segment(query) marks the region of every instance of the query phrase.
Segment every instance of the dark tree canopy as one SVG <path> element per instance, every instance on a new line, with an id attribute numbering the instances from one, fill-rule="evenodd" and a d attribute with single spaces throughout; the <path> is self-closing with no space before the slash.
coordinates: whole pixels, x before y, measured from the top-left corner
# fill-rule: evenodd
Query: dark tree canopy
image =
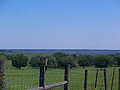
<path id="1" fill-rule="evenodd" d="M 114 57 L 114 58 L 115 65 L 116 63 L 119 67 L 120 65 L 120 55 L 117 55 Z"/>
<path id="2" fill-rule="evenodd" d="M 64 57 L 59 60 L 58 61 L 58 66 L 60 67 L 64 67 L 68 64 L 72 65 L 71 66 L 71 67 L 76 66 L 78 65 L 76 60 L 71 56 L 66 56 Z"/>
<path id="3" fill-rule="evenodd" d="M 107 55 L 99 55 L 95 57 L 95 67 L 102 68 L 107 68 L 111 63 L 111 58 Z"/>
<path id="4" fill-rule="evenodd" d="M 38 68 L 39 67 L 38 63 L 39 61 L 38 57 L 32 57 L 29 63 L 32 68 Z"/>
<path id="5" fill-rule="evenodd" d="M 34 56 L 33 58 L 32 56 L 32 60 L 31 58 L 29 65 L 30 63 L 30 66 L 34 68 L 38 68 L 42 65 L 45 65 L 46 63 L 46 58 L 43 56 Z"/>
<path id="6" fill-rule="evenodd" d="M 5 54 L 4 53 L 0 53 L 0 61 L 6 61 L 7 59 Z"/>
<path id="7" fill-rule="evenodd" d="M 13 66 L 19 69 L 22 67 L 26 67 L 28 62 L 28 57 L 26 56 L 23 55 L 25 54 L 16 54 L 18 55 L 14 55 L 12 59 L 12 66 Z"/>
<path id="8" fill-rule="evenodd" d="M 59 52 L 54 53 L 53 55 L 45 56 L 38 56 L 32 57 L 32 60 L 31 58 L 29 65 L 30 63 L 30 66 L 34 68 L 35 67 L 39 67 L 41 65 L 47 65 L 47 67 L 52 67 L 50 68 L 57 67 L 55 68 L 60 67 L 64 67 L 68 64 L 72 65 L 71 66 L 71 67 L 78 66 L 85 67 L 89 67 L 94 66 L 100 68 L 105 68 L 109 66 L 113 66 L 116 65 L 120 66 L 120 54 L 115 54 L 117 55 L 113 54 L 115 55 L 111 54 L 107 55 L 108 54 L 104 55 L 81 55 L 71 54 L 67 54 Z"/>
<path id="9" fill-rule="evenodd" d="M 89 59 L 85 56 L 79 56 L 77 60 L 78 60 L 78 62 L 79 66 L 86 67 L 86 66 L 90 66 L 90 60 L 87 60 Z"/>
<path id="10" fill-rule="evenodd" d="M 67 56 L 67 55 L 61 52 L 57 52 L 52 55 L 55 57 L 63 57 Z"/>
<path id="11" fill-rule="evenodd" d="M 47 63 L 48 67 L 49 67 L 53 68 L 51 67 L 56 68 L 58 67 L 58 62 L 55 57 L 51 56 L 47 57 L 48 62 L 47 60 Z"/>

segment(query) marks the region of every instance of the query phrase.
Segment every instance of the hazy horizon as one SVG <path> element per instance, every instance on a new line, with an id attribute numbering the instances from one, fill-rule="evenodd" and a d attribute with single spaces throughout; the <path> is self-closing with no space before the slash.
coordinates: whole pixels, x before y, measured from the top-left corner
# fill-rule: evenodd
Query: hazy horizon
<path id="1" fill-rule="evenodd" d="M 120 49 L 98 49 L 92 48 L 94 49 L 84 48 L 0 48 L 0 50 L 4 49 L 2 50 L 6 49 L 10 50 L 15 49 L 19 49 L 17 50 L 23 49 L 30 50 L 28 49 L 33 50 L 38 49 L 39 51 L 39 49 L 43 50 L 41 49 L 46 50 L 44 49 L 48 50 L 52 50 L 50 49 L 57 50 L 61 50 L 65 49 L 66 50 L 71 50 L 69 49 L 73 50 L 71 49 L 76 50 L 120 50 Z"/>

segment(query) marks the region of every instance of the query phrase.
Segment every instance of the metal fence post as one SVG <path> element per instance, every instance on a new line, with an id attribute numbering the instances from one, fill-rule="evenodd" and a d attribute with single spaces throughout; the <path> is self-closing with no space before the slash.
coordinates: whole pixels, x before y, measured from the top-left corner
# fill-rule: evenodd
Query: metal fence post
<path id="1" fill-rule="evenodd" d="M 45 87 L 45 66 L 40 66 L 40 76 L 39 87 Z"/>
<path id="2" fill-rule="evenodd" d="M 69 88 L 70 76 L 70 64 L 68 64 L 65 68 L 65 73 L 64 80 L 68 82 L 68 83 L 64 85 L 64 90 L 71 90 Z"/>
<path id="3" fill-rule="evenodd" d="M 0 61 L 0 90 L 5 90 L 5 67 L 6 61 Z"/>
<path id="4" fill-rule="evenodd" d="M 104 78 L 105 90 L 107 90 L 107 80 L 106 73 L 106 69 L 104 69 Z"/>
<path id="5" fill-rule="evenodd" d="M 84 90 L 87 90 L 87 78 L 88 70 L 85 70 L 85 75 L 84 86 Z"/>

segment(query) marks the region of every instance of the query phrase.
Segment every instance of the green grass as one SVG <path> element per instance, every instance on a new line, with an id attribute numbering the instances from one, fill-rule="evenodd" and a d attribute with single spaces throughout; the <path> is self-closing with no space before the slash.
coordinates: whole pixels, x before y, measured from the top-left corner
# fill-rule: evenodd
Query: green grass
<path id="1" fill-rule="evenodd" d="M 40 70 L 38 69 L 33 69 L 28 66 L 28 67 L 23 68 L 20 70 L 17 69 L 11 66 L 11 62 L 9 61 L 7 61 L 6 79 L 6 90 L 24 90 L 37 87 L 39 86 L 39 76 Z M 88 71 L 88 75 L 87 84 L 88 90 L 94 90 L 94 86 L 96 73 L 96 68 L 90 67 L 86 68 L 82 68 L 83 67 L 79 68 L 72 68 L 70 71 L 70 90 L 84 90 L 84 75 L 85 77 L 84 73 L 87 68 Z M 46 72 L 46 85 L 57 83 L 59 82 L 64 81 L 64 69 L 51 69 L 49 68 Z M 104 74 L 103 70 L 99 70 L 98 81 L 97 86 L 97 90 L 104 90 Z M 110 89 L 111 85 L 112 74 L 114 69 L 115 68 L 108 68 L 106 69 L 107 71 L 107 79 L 108 89 Z M 114 85 L 113 86 L 113 90 L 118 90 L 118 69 L 120 68 L 116 68 L 115 77 Z M 63 90 L 63 87 L 57 87 L 59 88 L 50 89 L 53 90 Z"/>

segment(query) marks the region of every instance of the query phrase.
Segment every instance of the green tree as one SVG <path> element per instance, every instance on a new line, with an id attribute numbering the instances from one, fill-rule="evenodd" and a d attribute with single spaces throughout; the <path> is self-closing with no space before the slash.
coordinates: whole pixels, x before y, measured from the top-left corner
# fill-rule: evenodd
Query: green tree
<path id="1" fill-rule="evenodd" d="M 107 68 L 111 63 L 111 58 L 107 55 L 99 55 L 95 57 L 95 67 L 102 68 L 100 69 L 104 68 Z"/>
<path id="2" fill-rule="evenodd" d="M 76 66 L 78 65 L 77 61 L 71 56 L 66 56 L 62 58 L 58 61 L 58 66 L 60 67 L 64 67 L 68 64 L 72 65 L 71 66 L 71 67 Z"/>
<path id="3" fill-rule="evenodd" d="M 29 63 L 31 67 L 35 68 L 39 68 L 41 65 L 45 65 L 46 63 L 46 58 L 43 56 L 35 56 L 33 57 L 32 57 Z"/>
<path id="4" fill-rule="evenodd" d="M 90 66 L 94 65 L 94 61 L 95 57 L 92 55 L 85 55 L 85 56 L 89 62 L 89 66 Z"/>
<path id="5" fill-rule="evenodd" d="M 20 69 L 22 67 L 26 67 L 28 63 L 28 57 L 27 56 L 23 56 L 25 55 L 21 53 L 21 54 L 14 55 L 12 59 L 12 66 L 17 68 Z"/>
<path id="6" fill-rule="evenodd" d="M 58 57 L 63 57 L 67 56 L 67 55 L 61 52 L 57 52 L 52 55 L 57 58 Z"/>
<path id="7" fill-rule="evenodd" d="M 7 59 L 6 54 L 2 53 L 0 53 L 0 61 L 6 61 Z"/>
<path id="8" fill-rule="evenodd" d="M 55 57 L 51 56 L 47 57 L 46 61 L 47 59 L 47 63 L 48 67 L 54 68 L 58 67 L 58 62 Z"/>
<path id="9" fill-rule="evenodd" d="M 115 55 L 114 60 L 115 63 L 116 61 L 115 65 L 116 63 L 119 67 L 120 65 L 120 55 Z"/>
<path id="10" fill-rule="evenodd" d="M 6 56 L 8 60 L 12 60 L 12 59 L 14 55 L 13 55 L 9 54 L 11 55 L 6 55 Z"/>
<path id="11" fill-rule="evenodd" d="M 39 67 L 38 62 L 39 62 L 39 58 L 37 57 L 32 57 L 29 63 L 29 65 L 33 68 L 38 68 Z"/>
<path id="12" fill-rule="evenodd" d="M 83 56 L 79 56 L 77 60 L 79 65 L 80 66 L 85 67 L 88 66 L 86 67 L 90 66 L 90 59 L 89 61 L 85 55 L 81 55 Z"/>

